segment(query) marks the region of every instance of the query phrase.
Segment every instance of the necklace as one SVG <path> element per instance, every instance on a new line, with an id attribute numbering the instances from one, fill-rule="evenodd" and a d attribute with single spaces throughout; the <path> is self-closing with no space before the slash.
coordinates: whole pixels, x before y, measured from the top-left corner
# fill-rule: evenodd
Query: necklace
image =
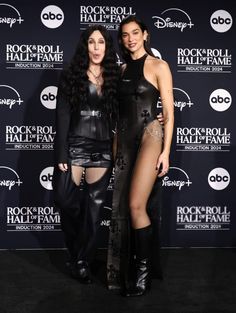
<path id="1" fill-rule="evenodd" d="M 91 70 L 89 67 L 88 70 L 93 76 L 96 82 L 97 87 L 98 86 L 101 86 L 101 79 L 102 71 L 100 71 L 99 75 L 95 75 Z"/>

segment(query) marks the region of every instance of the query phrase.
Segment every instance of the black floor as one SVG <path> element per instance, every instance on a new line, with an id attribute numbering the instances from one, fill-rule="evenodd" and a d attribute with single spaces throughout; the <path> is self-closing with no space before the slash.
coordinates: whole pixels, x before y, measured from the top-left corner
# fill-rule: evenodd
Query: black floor
<path id="1" fill-rule="evenodd" d="M 164 281 L 154 280 L 151 292 L 142 297 L 134 298 L 125 298 L 106 289 L 105 280 L 105 270 L 106 250 L 99 250 L 94 268 L 95 280 L 93 285 L 82 285 L 68 276 L 64 266 L 66 255 L 64 250 L 30 251 L 0 251 L 0 313 L 102 313 L 199 313 L 236 313 L 236 249 L 161 249 L 164 277 Z"/>

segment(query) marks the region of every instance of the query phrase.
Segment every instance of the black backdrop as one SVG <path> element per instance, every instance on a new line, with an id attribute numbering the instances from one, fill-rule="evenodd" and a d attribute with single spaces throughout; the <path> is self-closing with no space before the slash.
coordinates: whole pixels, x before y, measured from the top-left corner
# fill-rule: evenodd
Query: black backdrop
<path id="1" fill-rule="evenodd" d="M 174 82 L 175 110 L 175 130 L 171 155 L 171 168 L 168 174 L 161 182 L 162 188 L 161 228 L 162 247 L 202 247 L 235 246 L 236 231 L 235 204 L 233 189 L 235 177 L 234 161 L 235 157 L 235 140 L 233 133 L 235 126 L 235 86 L 236 76 L 233 65 L 236 53 L 235 44 L 235 24 L 236 8 L 233 1 L 216 1 L 207 3 L 194 1 L 175 1 L 167 0 L 138 2 L 126 1 L 71 1 L 41 1 L 18 0 L 0 4 L 0 71 L 0 110 L 1 114 L 0 135 L 0 192 L 1 196 L 0 217 L 0 248 L 9 249 L 60 248 L 64 247 L 59 215 L 54 209 L 52 200 L 53 144 L 55 133 L 55 109 L 58 78 L 61 70 L 73 55 L 81 30 L 91 23 L 101 23 L 109 29 L 116 43 L 117 28 L 121 19 L 130 14 L 137 14 L 149 27 L 151 35 L 151 43 L 154 53 L 168 62 L 172 71 Z M 99 240 L 99 247 L 106 247 L 108 230 L 110 220 L 113 176 L 108 189 L 108 199 L 104 207 Z M 117 48 L 118 61 L 122 62 Z M 157 104 L 161 110 L 161 102 Z"/>

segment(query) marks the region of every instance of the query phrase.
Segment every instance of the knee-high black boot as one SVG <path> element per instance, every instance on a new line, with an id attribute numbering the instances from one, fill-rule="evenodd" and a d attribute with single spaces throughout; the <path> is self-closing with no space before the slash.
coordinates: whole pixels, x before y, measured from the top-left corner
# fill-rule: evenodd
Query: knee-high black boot
<path id="1" fill-rule="evenodd" d="M 90 264 L 93 260 L 96 249 L 97 240 L 97 236 L 98 230 L 100 226 L 101 214 L 101 210 L 104 204 L 106 199 L 107 189 L 109 183 L 111 171 L 110 169 L 96 182 L 91 184 L 85 183 L 84 188 L 85 198 L 83 203 L 84 207 L 83 209 L 85 214 L 82 243 L 81 238 L 77 241 L 80 242 L 80 248 L 78 248 L 77 262 L 78 266 L 79 273 L 81 273 L 80 277 L 82 282 L 87 283 L 91 282 L 91 277 L 89 267 Z"/>
<path id="2" fill-rule="evenodd" d="M 140 296 L 145 294 L 147 290 L 149 290 L 151 286 L 151 258 L 150 260 L 151 254 L 151 246 L 152 228 L 150 224 L 149 226 L 142 228 L 134 230 L 135 239 L 136 259 L 136 276 L 134 285 L 127 289 L 124 295 L 128 297 L 135 296 Z"/>

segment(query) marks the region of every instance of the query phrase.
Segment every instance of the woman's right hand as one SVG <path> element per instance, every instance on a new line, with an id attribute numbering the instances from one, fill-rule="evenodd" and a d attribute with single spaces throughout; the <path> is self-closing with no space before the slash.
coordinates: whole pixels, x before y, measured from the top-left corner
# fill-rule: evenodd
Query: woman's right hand
<path id="1" fill-rule="evenodd" d="M 166 120 L 163 115 L 164 114 L 160 113 L 157 115 L 157 118 L 161 125 L 164 126 L 164 125 L 166 121 Z"/>
<path id="2" fill-rule="evenodd" d="M 66 163 L 59 163 L 58 166 L 61 171 L 66 172 L 68 169 L 68 164 Z"/>

